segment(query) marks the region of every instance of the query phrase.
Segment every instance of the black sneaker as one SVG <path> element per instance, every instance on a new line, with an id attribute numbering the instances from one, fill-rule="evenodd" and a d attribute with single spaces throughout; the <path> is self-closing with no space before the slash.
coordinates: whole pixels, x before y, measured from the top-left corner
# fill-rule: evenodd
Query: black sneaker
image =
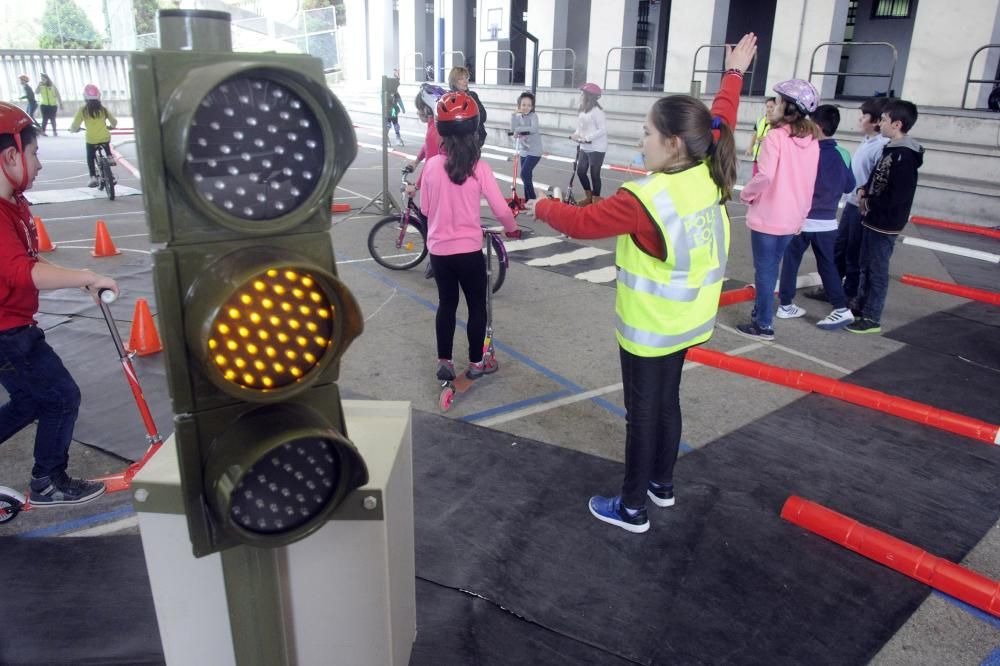
<path id="1" fill-rule="evenodd" d="M 773 329 L 765 329 L 758 326 L 755 322 L 752 321 L 746 324 L 740 324 L 736 326 L 737 332 L 745 337 L 765 341 L 773 341 L 775 338 Z"/>
<path id="2" fill-rule="evenodd" d="M 79 504 L 85 503 L 97 498 L 105 493 L 105 485 L 101 482 L 70 478 L 64 471 L 51 477 L 42 477 L 31 480 L 29 498 L 31 504 L 36 508 L 48 506 Z"/>
<path id="3" fill-rule="evenodd" d="M 877 334 L 881 333 L 881 327 L 879 323 L 865 317 L 862 317 L 854 322 L 846 326 L 845 330 L 853 333 L 864 334 Z"/>
<path id="4" fill-rule="evenodd" d="M 663 507 L 669 507 L 675 505 L 675 498 L 672 484 L 661 484 L 654 481 L 650 481 L 647 490 L 647 494 L 650 499 L 656 506 Z"/>
<path id="5" fill-rule="evenodd" d="M 804 292 L 804 297 L 811 299 L 826 302 L 830 302 L 824 288 L 822 287 L 818 287 L 810 291 Z"/>
<path id="6" fill-rule="evenodd" d="M 438 359 L 438 366 L 436 374 L 437 379 L 443 381 L 449 381 L 454 380 L 456 376 L 454 366 L 452 361 L 448 359 Z"/>
<path id="7" fill-rule="evenodd" d="M 430 279 L 434 277 L 434 271 L 433 266 L 429 261 L 425 270 L 424 277 L 426 279 Z"/>

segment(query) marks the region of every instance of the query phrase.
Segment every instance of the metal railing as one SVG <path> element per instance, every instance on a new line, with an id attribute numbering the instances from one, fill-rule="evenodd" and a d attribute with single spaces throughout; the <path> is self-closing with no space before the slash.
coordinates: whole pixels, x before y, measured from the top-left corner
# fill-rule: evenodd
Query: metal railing
<path id="1" fill-rule="evenodd" d="M 810 69 L 808 79 L 811 84 L 814 75 L 839 77 L 878 78 L 887 78 L 886 95 L 892 95 L 894 74 L 898 58 L 898 52 L 894 45 L 888 42 L 842 42 L 822 42 L 815 47 L 810 58 Z M 817 53 L 821 48 L 830 46 L 853 47 L 886 47 L 892 51 L 892 64 L 888 73 L 880 72 L 862 72 L 818 71 L 814 69 L 815 59 Z"/>
<path id="2" fill-rule="evenodd" d="M 499 76 L 499 72 L 504 71 L 508 72 L 509 76 L 508 84 L 513 84 L 515 61 L 515 54 L 509 50 L 490 50 L 483 53 L 483 68 L 482 72 L 483 78 L 480 82 L 485 84 L 487 72 L 492 71 L 497 72 L 497 79 L 496 83 L 500 85 Z M 509 55 L 510 61 L 510 67 L 500 67 L 499 62 L 500 54 L 505 54 Z M 497 67 L 487 67 L 487 59 L 490 54 L 496 54 Z"/>
<path id="3" fill-rule="evenodd" d="M 457 50 L 455 51 L 443 51 L 440 55 L 440 60 L 441 66 L 447 69 L 457 66 L 465 67 L 465 56 L 463 51 Z M 445 58 L 447 56 L 453 56 L 457 54 L 459 56 L 458 63 L 456 66 L 454 57 L 451 58 L 452 65 L 447 65 Z M 445 81 L 447 77 L 447 73 L 445 73 Z"/>
<path id="4" fill-rule="evenodd" d="M 979 48 L 975 51 L 970 59 L 962 97 L 961 108 L 965 110 L 969 86 L 972 84 L 992 84 L 995 86 L 1000 84 L 1000 79 L 971 79 L 972 71 L 975 58 L 983 51 L 990 49 L 1000 49 L 1000 44 L 988 44 Z"/>
<path id="5" fill-rule="evenodd" d="M 418 82 L 426 80 L 426 66 L 424 56 L 422 52 L 417 51 L 403 56 L 403 69 L 401 74 L 406 77 L 407 67 L 407 59 L 412 57 L 413 65 L 413 77 L 412 81 Z M 417 69 L 417 59 L 418 55 L 420 60 L 420 70 Z"/>
<path id="6" fill-rule="evenodd" d="M 28 76 L 33 89 L 37 87 L 42 71 L 48 75 L 60 92 L 61 97 L 64 101 L 82 101 L 84 85 L 94 83 L 102 90 L 102 98 L 107 101 L 128 100 L 131 96 L 128 67 L 129 52 L 96 50 L 61 50 L 0 50 L 0 99 L 15 101 L 23 94 L 22 86 L 18 82 L 18 78 L 22 73 Z"/>
<path id="7" fill-rule="evenodd" d="M 604 82 L 604 89 L 607 89 L 608 72 L 615 71 L 621 73 L 633 73 L 640 72 L 649 74 L 650 75 L 642 77 L 647 80 L 645 85 L 648 90 L 652 90 L 653 68 L 608 68 L 611 52 L 618 51 L 624 54 L 625 51 L 646 51 L 649 55 L 649 63 L 653 62 L 654 53 L 652 48 L 648 46 L 621 46 L 617 47 L 612 47 L 608 52 L 606 56 Z M 622 56 L 620 55 L 620 65 Z"/>
<path id="8" fill-rule="evenodd" d="M 560 48 L 558 49 L 543 49 L 538 52 L 538 63 L 543 53 L 552 53 L 552 59 L 554 65 L 556 52 L 565 52 L 572 56 L 572 61 L 571 66 L 560 68 L 550 67 L 546 68 L 538 67 L 537 70 L 539 73 L 544 71 L 551 72 L 570 72 L 570 77 L 569 88 L 575 88 L 575 76 L 576 54 L 574 50 L 570 48 Z M 562 86 L 549 85 L 553 88 Z"/>
<path id="9" fill-rule="evenodd" d="M 695 74 L 724 74 L 726 70 L 724 67 L 716 69 L 711 68 L 697 69 L 697 62 L 698 56 L 703 49 L 716 49 L 720 48 L 724 50 L 728 46 L 736 46 L 733 44 L 703 44 L 696 49 L 693 59 L 691 80 L 692 84 L 692 90 L 696 89 L 693 82 L 698 81 Z M 744 80 L 749 82 L 749 86 L 748 91 L 752 92 L 754 88 L 755 69 L 757 58 L 755 53 L 748 69 L 744 73 Z M 704 91 L 699 84 L 698 91 L 706 94 L 710 94 L 707 88 L 708 78 L 707 75 L 705 81 L 706 85 Z"/>

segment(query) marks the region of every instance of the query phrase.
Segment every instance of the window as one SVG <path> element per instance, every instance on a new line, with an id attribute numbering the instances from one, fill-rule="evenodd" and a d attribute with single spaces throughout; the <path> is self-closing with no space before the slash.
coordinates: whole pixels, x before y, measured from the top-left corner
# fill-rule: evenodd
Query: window
<path id="1" fill-rule="evenodd" d="M 910 18 L 912 10 L 912 4 L 911 0 L 873 0 L 872 11 L 872 19 Z"/>

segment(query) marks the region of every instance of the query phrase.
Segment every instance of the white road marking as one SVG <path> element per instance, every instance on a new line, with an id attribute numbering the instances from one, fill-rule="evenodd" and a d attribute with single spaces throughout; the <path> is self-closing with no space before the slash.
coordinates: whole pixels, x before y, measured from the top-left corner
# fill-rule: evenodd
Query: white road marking
<path id="1" fill-rule="evenodd" d="M 904 244 L 967 257 L 990 262 L 996 264 L 1000 264 L 1000 254 L 996 254 L 972 249 L 905 236 L 902 236 L 902 243 Z"/>
<path id="2" fill-rule="evenodd" d="M 524 263 L 530 266 L 555 266 L 586 259 L 611 254 L 611 251 L 592 247 L 583 247 L 572 251 L 553 255 L 546 257 L 532 259 Z"/>
<path id="3" fill-rule="evenodd" d="M 773 342 L 763 343 L 768 347 L 799 357 L 821 366 L 828 368 L 845 375 L 849 374 L 853 371 L 812 355 L 807 354 Z M 735 328 L 717 322 L 716 327 L 735 335 L 739 335 Z"/>
<path id="4" fill-rule="evenodd" d="M 602 284 L 616 280 L 617 270 L 615 265 L 605 267 L 576 274 L 574 277 L 589 282 Z"/>
<path id="5" fill-rule="evenodd" d="M 550 245 L 563 243 L 564 240 L 556 237 L 546 236 L 538 236 L 517 240 L 505 240 L 505 246 L 508 253 L 538 248 Z"/>
<path id="6" fill-rule="evenodd" d="M 73 246 L 61 244 L 55 245 L 60 249 L 74 249 L 93 250 L 93 246 Z M 116 247 L 120 252 L 131 252 L 136 253 L 151 254 L 151 251 L 147 250 L 133 249 L 130 248 Z"/>
<path id="7" fill-rule="evenodd" d="M 56 217 L 44 218 L 43 221 L 47 222 L 69 220 L 73 220 L 89 218 L 96 219 L 101 219 L 113 217 L 124 216 L 145 215 L 145 210 L 140 210 L 138 211 L 134 211 L 115 213 L 107 213 L 99 215 L 91 214 L 72 216 Z M 73 243 L 77 241 L 69 241 Z"/>
<path id="8" fill-rule="evenodd" d="M 138 515 L 133 515 L 118 520 L 73 532 L 60 535 L 66 537 L 90 537 L 116 533 L 128 529 L 138 526 L 139 520 Z"/>

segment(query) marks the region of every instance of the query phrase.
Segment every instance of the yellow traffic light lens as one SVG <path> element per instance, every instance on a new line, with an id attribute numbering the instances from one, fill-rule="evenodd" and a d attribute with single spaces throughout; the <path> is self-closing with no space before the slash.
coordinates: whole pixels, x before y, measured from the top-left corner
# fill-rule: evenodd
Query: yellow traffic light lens
<path id="1" fill-rule="evenodd" d="M 290 299 L 296 300 L 295 292 L 314 285 L 317 279 L 303 271 L 270 271 L 255 276 L 233 292 L 219 310 L 216 321 L 212 322 L 208 347 L 212 352 L 212 361 L 225 379 L 242 387 L 262 391 L 276 390 L 300 381 L 319 365 L 332 344 L 334 305 L 322 290 L 310 290 L 311 294 L 321 295 L 320 303 L 304 312 L 300 309 L 293 316 L 275 315 L 262 318 L 258 313 L 269 302 L 283 312 Z M 310 332 L 308 337 L 298 332 L 304 328 Z M 261 346 L 261 341 L 267 341 L 267 346 Z M 240 372 L 232 372 L 234 365 Z"/>
<path id="2" fill-rule="evenodd" d="M 282 84 L 259 76 L 237 76 L 221 83 L 202 99 L 189 129 L 185 168 L 199 194 L 214 207 L 243 220 L 262 221 L 271 220 L 293 212 L 311 196 L 318 185 L 327 159 L 322 128 L 310 107 L 296 92 Z"/>
<path id="3" fill-rule="evenodd" d="M 248 531 L 263 534 L 276 534 L 294 530 L 319 515 L 327 506 L 335 494 L 340 473 L 340 463 L 329 440 L 316 437 L 295 439 L 278 447 L 256 461 L 237 483 L 230 497 L 230 512 L 233 522 Z"/>

